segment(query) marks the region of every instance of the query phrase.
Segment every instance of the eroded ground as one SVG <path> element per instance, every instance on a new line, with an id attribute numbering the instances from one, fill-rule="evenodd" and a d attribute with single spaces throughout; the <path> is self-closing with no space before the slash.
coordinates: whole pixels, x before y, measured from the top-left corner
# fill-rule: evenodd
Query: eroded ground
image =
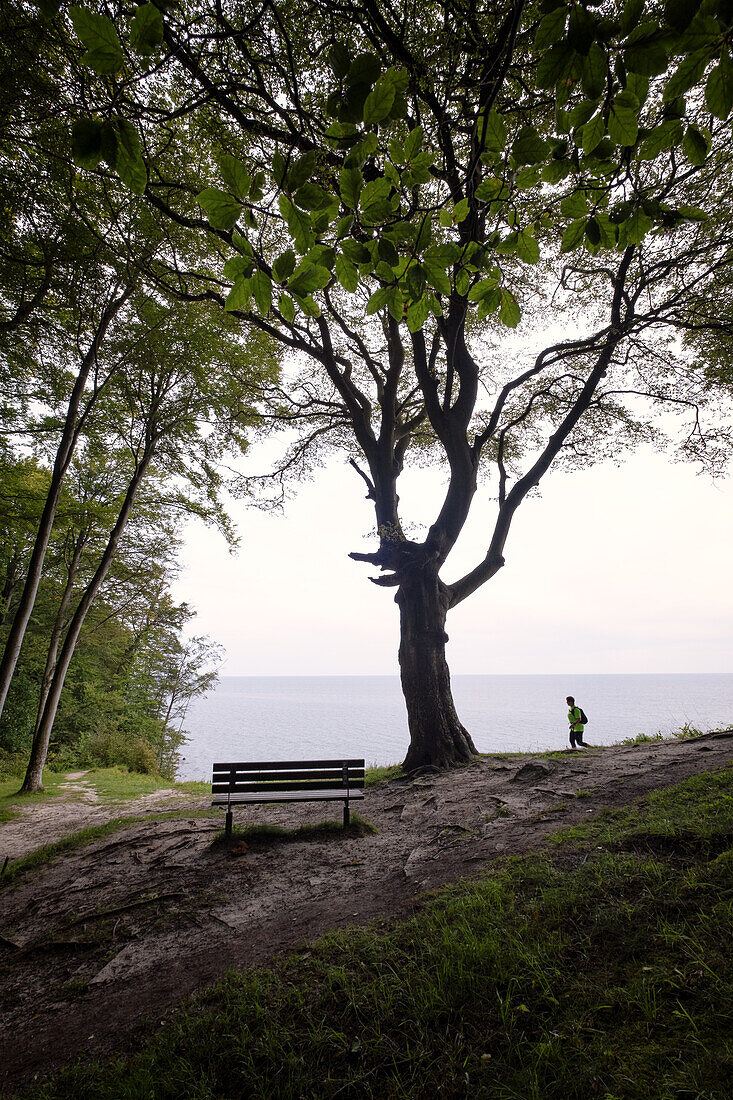
<path id="1" fill-rule="evenodd" d="M 145 817 L 89 844 L 58 856 L 52 862 L 4 885 L 0 894 L 0 1085 L 6 1092 L 85 1053 L 131 1049 L 144 1030 L 164 1025 L 165 1012 L 183 998 L 223 975 L 227 968 L 259 964 L 305 944 L 332 929 L 406 914 L 425 890 L 479 873 L 498 856 L 540 848 L 549 833 L 692 775 L 726 765 L 733 757 L 733 733 L 719 733 L 701 738 L 533 757 L 485 757 L 460 770 L 397 781 L 368 792 L 358 811 L 378 828 L 376 835 L 311 837 L 293 842 L 272 841 L 241 851 L 212 843 L 223 817 L 193 816 L 207 809 L 209 800 L 161 791 L 125 805 L 125 815 Z M 81 776 L 72 776 L 68 796 L 30 805 L 22 818 L 0 825 L 0 864 L 70 832 L 121 814 L 85 796 Z M 333 816 L 333 807 L 315 804 L 283 807 L 254 806 L 237 812 L 239 824 L 266 822 L 289 827 Z M 154 816 L 169 809 L 188 815 L 161 820 Z"/>

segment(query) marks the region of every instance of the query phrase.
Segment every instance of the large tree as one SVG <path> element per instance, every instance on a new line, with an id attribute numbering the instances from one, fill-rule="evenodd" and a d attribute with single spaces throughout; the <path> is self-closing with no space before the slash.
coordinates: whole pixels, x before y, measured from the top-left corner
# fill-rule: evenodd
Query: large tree
<path id="1" fill-rule="evenodd" d="M 293 353 L 291 382 L 281 395 L 283 421 L 302 429 L 281 470 L 292 471 L 328 442 L 346 449 L 374 505 L 378 548 L 352 557 L 380 568 L 374 584 L 395 588 L 401 623 L 400 665 L 411 736 L 406 768 L 468 760 L 475 748 L 453 705 L 445 650 L 447 613 L 500 570 L 513 516 L 552 465 L 600 453 L 643 430 L 642 399 L 698 409 L 702 396 L 672 341 L 689 299 L 729 273 L 732 252 L 729 116 L 733 102 L 730 5 L 721 1 L 592 3 L 545 0 L 543 4 L 322 0 L 304 6 L 285 0 L 231 0 L 211 6 L 191 0 L 164 12 L 146 3 L 129 20 L 115 2 L 70 10 L 86 64 L 101 75 L 72 131 L 79 163 L 102 174 L 109 164 L 162 218 L 191 234 L 156 266 L 157 278 L 185 298 L 210 297 Z M 399 508 L 398 480 L 406 462 L 426 451 L 447 468 L 447 490 L 423 539 L 407 538 Z M 442 575 L 481 480 L 492 485 L 498 508 L 484 558 L 464 576 L 446 582 Z M 196 252 L 204 238 L 218 248 L 220 264 Z M 705 223 L 712 209 L 725 212 L 712 234 Z M 523 313 L 526 339 L 512 337 Z"/>

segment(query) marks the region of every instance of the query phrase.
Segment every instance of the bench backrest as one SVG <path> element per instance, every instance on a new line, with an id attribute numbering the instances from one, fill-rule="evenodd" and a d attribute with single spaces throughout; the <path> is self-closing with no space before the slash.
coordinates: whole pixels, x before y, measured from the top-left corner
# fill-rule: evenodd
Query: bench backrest
<path id="1" fill-rule="evenodd" d="M 364 788 L 364 759 L 328 760 L 213 763 L 212 793 L 255 792 L 266 790 L 286 791 L 344 789 Z"/>

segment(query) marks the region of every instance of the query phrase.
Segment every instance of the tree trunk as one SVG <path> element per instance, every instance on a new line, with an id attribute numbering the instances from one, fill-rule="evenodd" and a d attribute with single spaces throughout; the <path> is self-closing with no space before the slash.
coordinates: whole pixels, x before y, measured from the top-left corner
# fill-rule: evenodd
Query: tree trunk
<path id="1" fill-rule="evenodd" d="M 399 653 L 402 686 L 407 708 L 410 737 L 410 745 L 403 766 L 407 772 L 424 766 L 449 767 L 470 760 L 477 752 L 470 735 L 460 722 L 453 701 L 445 652 L 446 635 L 445 626 L 449 597 L 448 589 L 440 580 L 434 567 L 428 565 L 410 571 L 410 575 L 401 585 L 395 598 L 400 609 L 401 639 Z"/>
<path id="2" fill-rule="evenodd" d="M 68 628 L 47 692 L 44 709 L 36 725 L 30 759 L 25 778 L 19 793 L 34 793 L 43 789 L 42 778 L 49 747 L 51 734 L 67 672 L 86 616 L 107 575 L 128 520 L 141 482 L 153 456 L 154 449 L 151 445 L 137 466 L 128 487 L 122 507 L 96 571 L 83 594 Z"/>
<path id="3" fill-rule="evenodd" d="M 46 500 L 40 521 L 23 589 L 0 662 L 0 715 L 4 707 L 10 685 L 19 657 L 27 626 L 33 610 L 64 479 L 74 453 L 84 419 L 79 413 L 89 375 L 97 360 L 97 354 L 110 324 L 132 292 L 131 286 L 118 297 L 110 300 L 104 311 L 91 344 L 81 364 L 70 396 L 60 442 L 58 447 Z M 87 406 L 87 411 L 94 399 L 93 394 Z"/>

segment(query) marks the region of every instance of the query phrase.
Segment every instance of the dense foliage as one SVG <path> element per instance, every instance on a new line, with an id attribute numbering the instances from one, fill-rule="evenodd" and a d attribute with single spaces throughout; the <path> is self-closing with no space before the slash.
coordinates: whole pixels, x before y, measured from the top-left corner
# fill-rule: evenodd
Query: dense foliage
<path id="1" fill-rule="evenodd" d="M 182 633 L 194 615 L 189 607 L 173 602 L 170 589 L 176 574 L 177 540 L 172 520 L 154 521 L 149 500 L 136 514 L 102 592 L 87 617 L 67 675 L 55 723 L 49 760 L 54 766 L 81 766 L 119 764 L 141 772 L 156 772 L 172 778 L 184 732 L 187 702 L 211 686 L 219 659 L 217 648 L 203 639 L 186 640 Z M 70 582 L 76 596 L 90 575 L 113 508 L 113 502 L 81 496 L 88 472 L 79 464 L 58 512 L 43 577 L 21 655 L 0 722 L 0 751 L 28 759 L 39 705 L 39 692 L 59 611 Z M 0 612 L 0 643 L 7 634 L 38 516 L 50 474 L 33 459 L 0 465 L 0 578 L 3 584 L 3 603 Z M 72 571 L 74 549 L 83 548 Z"/>
<path id="2" fill-rule="evenodd" d="M 244 338 L 228 316 L 203 302 L 182 306 L 155 279 L 155 265 L 176 246 L 123 185 L 108 178 L 82 178 L 73 162 L 66 118 L 84 102 L 85 77 L 52 10 L 18 5 L 0 12 L 0 58 L 4 78 L 0 131 L 3 207 L 0 222 L 0 336 L 3 569 L 0 704 L 4 744 L 31 753 L 24 790 L 38 790 L 50 745 L 66 760 L 113 761 L 172 772 L 185 702 L 210 682 L 212 647 L 198 639 L 183 641 L 192 612 L 171 602 L 170 589 L 181 521 L 193 515 L 217 526 L 232 545 L 236 542 L 224 505 L 232 463 L 246 448 L 265 390 L 277 375 L 278 361 L 265 334 Z"/>
<path id="3" fill-rule="evenodd" d="M 446 764 L 470 757 L 474 744 L 454 711 L 444 650 L 446 614 L 499 571 L 514 515 L 552 465 L 585 463 L 656 435 L 653 411 L 664 406 L 687 414 L 677 446 L 716 469 L 728 455 L 729 433 L 706 414 L 711 387 L 680 348 L 679 331 L 709 332 L 719 321 L 689 307 L 729 280 L 733 245 L 730 121 L 733 96 L 730 5 L 727 0 L 494 3 L 322 0 L 307 4 L 232 0 L 212 6 L 191 0 L 172 7 L 97 2 L 70 8 L 78 62 L 89 71 L 88 95 L 71 121 L 76 163 L 93 173 L 122 179 L 177 236 L 180 252 L 161 259 L 156 276 L 174 293 L 216 301 L 247 328 L 262 331 L 294 355 L 280 415 L 300 430 L 278 474 L 310 469 L 326 446 L 344 448 L 374 503 L 377 549 L 353 556 L 380 568 L 374 583 L 395 590 L 401 618 L 400 665 L 412 737 L 406 765 Z M 423 536 L 407 537 L 396 486 L 405 464 L 427 458 L 446 467 L 447 490 Z M 498 504 L 484 559 L 450 583 L 442 575 L 480 484 L 488 485 Z M 202 263 L 191 258 L 204 241 L 212 249 Z"/>

